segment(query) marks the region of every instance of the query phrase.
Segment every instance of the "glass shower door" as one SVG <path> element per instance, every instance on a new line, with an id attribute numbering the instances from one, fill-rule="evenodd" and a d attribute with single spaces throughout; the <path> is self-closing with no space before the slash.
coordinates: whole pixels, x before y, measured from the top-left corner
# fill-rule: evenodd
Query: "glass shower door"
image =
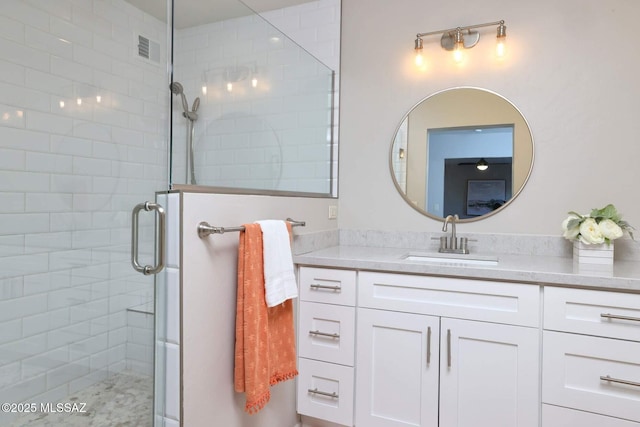
<path id="1" fill-rule="evenodd" d="M 5 0 L 0 11 L 0 235 L 0 404 L 0 426 L 78 426 L 153 425 L 154 354 L 155 296 L 155 276 L 139 274 L 131 266 L 132 208 L 141 202 L 155 200 L 156 192 L 168 189 L 167 154 L 169 97 L 167 65 L 167 23 L 164 17 L 145 12 L 125 0 L 45 1 Z M 138 227 L 140 265 L 154 265 L 155 216 L 141 213 Z"/>

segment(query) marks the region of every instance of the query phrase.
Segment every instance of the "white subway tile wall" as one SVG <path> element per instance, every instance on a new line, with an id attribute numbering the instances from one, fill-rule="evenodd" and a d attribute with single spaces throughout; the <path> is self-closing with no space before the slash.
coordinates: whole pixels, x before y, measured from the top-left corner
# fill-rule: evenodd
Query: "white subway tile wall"
<path id="1" fill-rule="evenodd" d="M 166 269 L 159 275 L 157 296 L 156 303 L 157 311 L 162 311 L 167 314 L 156 325 L 156 355 L 155 372 L 156 382 L 155 389 L 157 394 L 155 413 L 156 417 L 165 423 L 160 425 L 178 425 L 180 418 L 180 293 L 180 262 L 181 250 L 180 243 L 181 223 L 180 194 L 174 193 L 159 196 L 159 200 L 166 208 L 167 215 L 166 222 Z"/>
<path id="2" fill-rule="evenodd" d="M 151 373 L 153 351 L 149 315 L 137 318 L 126 309 L 153 301 L 153 281 L 134 272 L 129 262 L 131 209 L 139 202 L 153 199 L 155 191 L 167 189 L 167 127 L 169 103 L 166 48 L 166 24 L 120 0 L 57 0 L 41 1 L 3 0 L 0 17 L 0 399 L 4 402 L 48 402 L 58 400 L 124 369 Z M 161 60 L 159 65 L 137 57 L 138 33 L 160 43 Z M 152 258 L 153 220 L 145 217 L 141 222 L 141 262 Z M 11 417 L 0 413 L 0 425 Z"/>
<path id="3" fill-rule="evenodd" d="M 197 183 L 204 185 L 336 194 L 338 118 L 338 112 L 331 109 L 332 96 L 337 96 L 340 44 L 340 0 L 320 0 L 264 13 L 262 17 L 248 16 L 175 31 L 174 58 L 174 79 L 183 84 L 189 104 L 197 97 L 202 100 L 194 126 L 195 174 Z M 176 183 L 186 183 L 186 147 L 187 123 L 182 114 L 183 108 L 179 97 L 173 97 L 173 133 L 174 149 L 173 176 Z M 335 93 L 332 93 L 332 74 L 335 70 Z"/>

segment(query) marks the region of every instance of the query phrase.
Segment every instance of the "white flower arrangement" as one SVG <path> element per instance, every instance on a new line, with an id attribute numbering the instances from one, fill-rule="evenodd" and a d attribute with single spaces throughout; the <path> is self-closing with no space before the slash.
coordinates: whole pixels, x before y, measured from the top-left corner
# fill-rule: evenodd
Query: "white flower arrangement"
<path id="1" fill-rule="evenodd" d="M 605 243 L 608 245 L 614 240 L 622 237 L 626 231 L 633 240 L 632 230 L 634 229 L 630 224 L 623 220 L 614 205 L 610 204 L 601 209 L 593 209 L 589 215 L 582 215 L 575 212 L 569 212 L 569 216 L 562 222 L 563 237 L 569 240 L 578 240 L 585 244 L 600 244 Z"/>

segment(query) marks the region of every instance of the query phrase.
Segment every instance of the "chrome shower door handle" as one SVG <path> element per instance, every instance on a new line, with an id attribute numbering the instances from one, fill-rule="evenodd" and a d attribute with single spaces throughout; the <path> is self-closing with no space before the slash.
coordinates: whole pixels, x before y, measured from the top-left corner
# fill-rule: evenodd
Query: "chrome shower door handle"
<path id="1" fill-rule="evenodd" d="M 165 211 L 163 207 L 158 204 L 151 202 L 144 202 L 135 206 L 132 213 L 131 258 L 131 262 L 134 269 L 139 272 L 145 275 L 149 275 L 158 273 L 164 268 L 165 258 Z M 157 264 L 154 266 L 147 265 L 143 267 L 139 264 L 138 257 L 138 218 L 141 210 L 150 211 L 155 211 L 157 214 L 156 228 L 157 258 Z"/>

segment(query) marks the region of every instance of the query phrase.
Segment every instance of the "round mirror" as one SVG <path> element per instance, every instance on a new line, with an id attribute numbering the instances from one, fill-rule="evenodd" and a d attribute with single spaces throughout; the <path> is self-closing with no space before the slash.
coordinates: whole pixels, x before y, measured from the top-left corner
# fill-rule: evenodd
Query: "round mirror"
<path id="1" fill-rule="evenodd" d="M 458 214 L 461 222 L 470 222 L 490 216 L 503 209 L 521 192 L 529 177 L 533 166 L 534 153 L 532 133 L 524 117 L 512 103 L 500 95 L 485 89 L 466 87 L 460 87 L 440 91 L 422 100 L 405 115 L 395 133 L 390 152 L 390 167 L 395 186 L 407 202 L 418 211 L 434 219 L 442 220 L 448 215 Z"/>

